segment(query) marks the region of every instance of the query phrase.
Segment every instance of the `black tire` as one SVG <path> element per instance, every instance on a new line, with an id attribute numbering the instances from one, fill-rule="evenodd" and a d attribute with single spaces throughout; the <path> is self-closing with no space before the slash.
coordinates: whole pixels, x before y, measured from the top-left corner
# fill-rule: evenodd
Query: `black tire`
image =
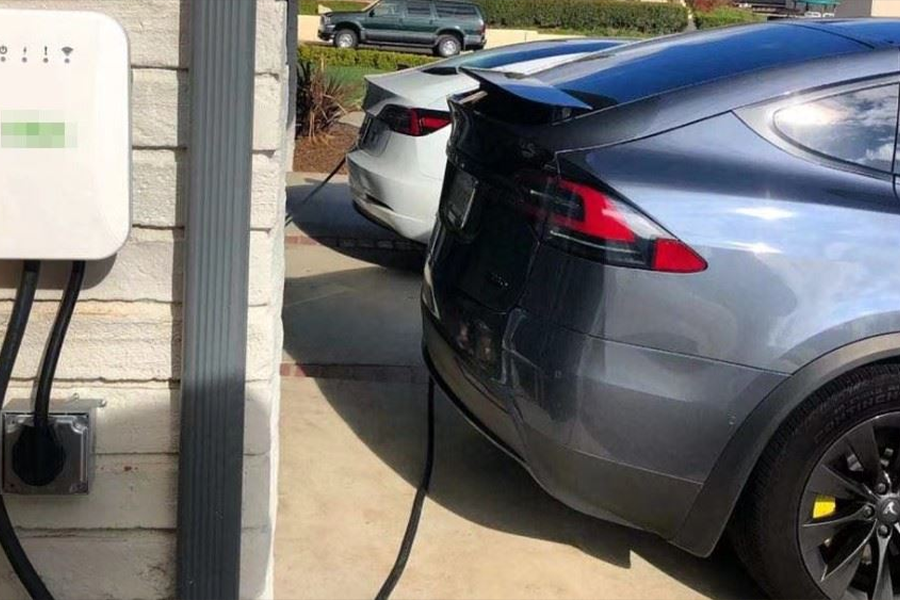
<path id="1" fill-rule="evenodd" d="M 438 37 L 434 48 L 434 53 L 438 56 L 444 58 L 448 58 L 459 54 L 462 49 L 462 42 L 457 36 L 450 34 L 445 34 Z"/>
<path id="2" fill-rule="evenodd" d="M 347 29 L 340 29 L 335 32 L 333 39 L 333 44 L 335 48 L 355 49 L 358 47 L 359 41 L 359 36 L 354 30 L 346 28 Z"/>
<path id="3" fill-rule="evenodd" d="M 799 536 L 801 502 L 813 469 L 819 465 L 820 458 L 839 440 L 857 426 L 878 416 L 900 411 L 900 365 L 877 365 L 859 369 L 831 382 L 808 399 L 780 428 L 764 453 L 735 511 L 729 529 L 730 540 L 750 573 L 769 594 L 776 598 L 805 599 L 822 599 L 827 597 L 810 574 L 802 555 Z"/>

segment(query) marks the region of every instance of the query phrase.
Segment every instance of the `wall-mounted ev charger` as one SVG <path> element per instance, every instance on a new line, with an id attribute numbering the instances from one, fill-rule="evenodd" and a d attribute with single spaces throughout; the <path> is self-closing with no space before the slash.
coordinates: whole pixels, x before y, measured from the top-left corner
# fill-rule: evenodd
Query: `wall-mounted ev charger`
<path id="1" fill-rule="evenodd" d="M 128 36 L 115 20 L 99 13 L 31 10 L 0 10 L 0 259 L 104 259 L 116 253 L 126 241 L 131 223 L 130 204 L 131 168 L 130 77 Z"/>
<path id="2" fill-rule="evenodd" d="M 3 493 L 68 495 L 90 492 L 96 402 L 50 402 L 58 362 L 84 279 L 87 261 L 109 258 L 125 244 L 131 228 L 131 82 L 128 38 L 119 24 L 105 15 L 86 12 L 0 9 L 0 261 L 24 261 L 20 283 L 0 349 L 0 403 L 4 401 L 37 290 L 42 260 L 73 260 L 72 270 L 44 354 L 32 402 L 17 402 L 1 416 Z M 0 493 L 0 545 L 31 598 L 39 600 L 53 599 L 19 542 Z"/>

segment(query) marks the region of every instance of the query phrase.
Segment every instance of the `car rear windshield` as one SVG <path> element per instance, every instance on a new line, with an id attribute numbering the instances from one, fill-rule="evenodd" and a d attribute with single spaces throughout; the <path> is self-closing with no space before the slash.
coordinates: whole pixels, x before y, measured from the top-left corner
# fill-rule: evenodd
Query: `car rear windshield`
<path id="1" fill-rule="evenodd" d="M 422 70 L 427 73 L 439 75 L 454 74 L 458 73 L 461 66 L 488 69 L 501 67 L 517 63 L 570 54 L 579 54 L 596 52 L 619 45 L 621 41 L 601 40 L 560 40 L 559 41 L 533 42 L 506 46 L 494 49 L 460 55 L 456 57 L 439 62 Z"/>
<path id="2" fill-rule="evenodd" d="M 444 18 L 480 18 L 481 16 L 477 7 L 470 4 L 464 4 L 437 2 L 435 6 L 439 17 Z"/>
<path id="3" fill-rule="evenodd" d="M 538 73 L 534 77 L 568 93 L 597 109 L 644 98 L 686 87 L 756 70 L 792 64 L 819 58 L 861 51 L 869 47 L 854 40 L 817 29 L 781 24 L 765 24 L 674 36 L 629 45 L 599 53 Z"/>

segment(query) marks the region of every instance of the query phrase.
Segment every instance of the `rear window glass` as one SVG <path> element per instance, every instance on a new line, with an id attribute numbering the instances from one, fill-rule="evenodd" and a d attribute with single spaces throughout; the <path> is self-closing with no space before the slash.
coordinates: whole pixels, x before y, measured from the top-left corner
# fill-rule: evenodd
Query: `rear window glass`
<path id="1" fill-rule="evenodd" d="M 463 4 L 455 4 L 437 3 L 436 7 L 439 17 L 447 18 L 472 17 L 478 17 L 479 14 L 475 6 Z"/>
<path id="2" fill-rule="evenodd" d="M 571 54 L 580 54 L 596 52 L 619 45 L 622 42 L 607 40 L 569 40 L 565 41 L 535 42 L 506 46 L 499 48 L 460 55 L 456 57 L 436 63 L 424 69 L 425 72 L 438 74 L 451 73 L 457 73 L 460 67 L 484 68 L 488 69 L 501 67 L 512 64 Z"/>
<path id="3" fill-rule="evenodd" d="M 883 171 L 890 172 L 893 166 L 897 131 L 899 85 L 893 84 L 833 96 L 781 109 L 775 114 L 774 123 L 777 130 L 797 145 L 829 157 Z"/>
<path id="4" fill-rule="evenodd" d="M 432 14 L 430 2 L 414 1 L 409 1 L 407 4 L 407 15 L 413 17 L 431 17 Z"/>
<path id="5" fill-rule="evenodd" d="M 868 47 L 850 39 L 815 29 L 786 25 L 773 24 L 744 27 L 735 27 L 714 31 L 674 36 L 626 46 L 594 55 L 539 73 L 535 77 L 562 90 L 596 108 L 602 108 L 651 96 L 681 88 L 751 71 L 830 56 L 860 51 Z"/>

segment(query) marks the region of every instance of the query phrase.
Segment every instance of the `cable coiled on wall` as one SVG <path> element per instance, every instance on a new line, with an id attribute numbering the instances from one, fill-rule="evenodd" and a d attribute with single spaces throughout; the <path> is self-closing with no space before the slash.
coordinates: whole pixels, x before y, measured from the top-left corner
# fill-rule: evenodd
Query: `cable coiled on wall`
<path id="1" fill-rule="evenodd" d="M 22 276 L 0 353 L 0 403 L 1 405 L 8 389 L 14 367 L 29 319 L 37 287 L 41 264 L 37 261 L 25 261 Z M 33 600 L 54 600 L 22 547 L 11 521 L 1 491 L 0 494 L 0 543 L 14 571 Z"/>

